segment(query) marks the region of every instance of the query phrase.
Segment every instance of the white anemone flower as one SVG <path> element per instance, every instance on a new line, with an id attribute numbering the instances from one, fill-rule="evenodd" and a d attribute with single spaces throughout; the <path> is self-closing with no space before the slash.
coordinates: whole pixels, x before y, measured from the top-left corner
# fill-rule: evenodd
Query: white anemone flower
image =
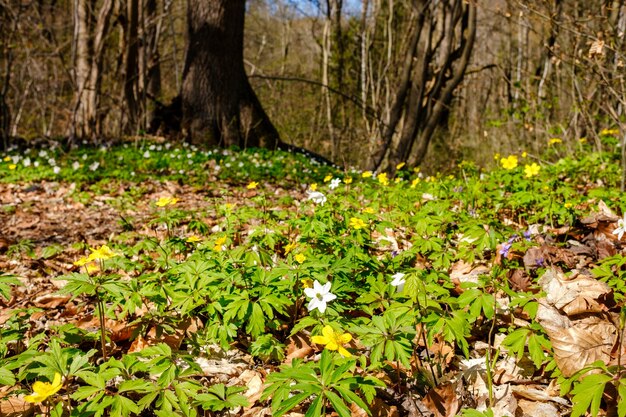
<path id="1" fill-rule="evenodd" d="M 324 204 L 327 200 L 326 196 L 322 193 L 317 191 L 307 191 L 308 198 L 307 199 L 312 201 L 317 204 L 324 205 Z"/>
<path id="2" fill-rule="evenodd" d="M 339 178 L 335 178 L 331 180 L 329 185 L 328 187 L 332 190 L 336 189 L 340 184 L 341 183 L 341 179 Z"/>
<path id="3" fill-rule="evenodd" d="M 618 227 L 611 233 L 618 236 L 618 240 L 621 240 L 625 232 L 626 234 L 626 213 L 624 213 L 623 218 L 618 220 Z"/>
<path id="4" fill-rule="evenodd" d="M 406 282 L 404 278 L 405 274 L 400 272 L 393 275 L 392 274 L 393 281 L 392 279 L 391 285 L 397 287 L 398 292 L 402 291 Z"/>
<path id="5" fill-rule="evenodd" d="M 330 281 L 323 285 L 320 284 L 316 279 L 313 284 L 313 288 L 305 288 L 304 291 L 305 295 L 311 299 L 308 304 L 307 309 L 311 311 L 317 308 L 321 312 L 319 313 L 324 313 L 327 307 L 327 303 L 337 298 L 336 296 L 330 292 L 331 285 Z"/>

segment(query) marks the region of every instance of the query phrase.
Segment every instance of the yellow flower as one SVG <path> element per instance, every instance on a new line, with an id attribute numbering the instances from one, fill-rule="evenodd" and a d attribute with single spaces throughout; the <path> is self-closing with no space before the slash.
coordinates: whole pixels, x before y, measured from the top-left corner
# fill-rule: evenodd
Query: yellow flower
<path id="1" fill-rule="evenodd" d="M 102 245 L 99 249 L 89 248 L 93 252 L 88 256 L 87 261 L 90 262 L 96 260 L 107 260 L 116 256 L 118 256 L 118 254 L 114 252 L 106 245 Z"/>
<path id="2" fill-rule="evenodd" d="M 157 206 L 160 207 L 164 207 L 170 205 L 174 205 L 179 201 L 177 198 L 169 197 L 161 197 L 156 203 Z"/>
<path id="3" fill-rule="evenodd" d="M 403 181 L 402 178 L 398 177 L 394 179 L 394 183 L 398 184 L 399 183 Z"/>
<path id="4" fill-rule="evenodd" d="M 333 177 L 332 175 L 326 175 L 323 181 L 324 181 L 324 183 L 331 181 Z"/>
<path id="5" fill-rule="evenodd" d="M 186 238 L 186 242 L 191 243 L 195 243 L 201 241 L 201 238 L 197 236 L 193 235 Z"/>
<path id="6" fill-rule="evenodd" d="M 11 161 L 11 157 L 7 156 L 3 159 L 5 162 Z"/>
<path id="7" fill-rule="evenodd" d="M 600 133 L 600 135 L 607 136 L 611 136 L 616 135 L 619 133 L 619 129 L 603 129 Z"/>
<path id="8" fill-rule="evenodd" d="M 405 162 L 402 162 L 396 165 L 396 170 L 399 170 L 403 168 L 406 164 Z"/>
<path id="9" fill-rule="evenodd" d="M 353 181 L 352 177 L 345 177 L 344 179 L 344 183 L 347 184 L 351 184 Z"/>
<path id="10" fill-rule="evenodd" d="M 363 172 L 361 176 L 363 177 L 361 178 L 368 178 L 373 176 L 373 173 L 370 171 L 366 171 L 364 172 Z"/>
<path id="11" fill-rule="evenodd" d="M 511 170 L 517 167 L 518 163 L 518 157 L 514 155 L 510 155 L 506 158 L 501 158 L 500 162 L 503 168 L 508 169 L 506 170 Z"/>
<path id="12" fill-rule="evenodd" d="M 330 325 L 326 325 L 322 330 L 322 336 L 313 336 L 311 340 L 313 343 L 318 344 L 325 345 L 325 349 L 332 351 L 338 351 L 342 356 L 346 357 L 350 357 L 353 355 L 342 346 L 348 343 L 352 340 L 352 336 L 348 333 L 341 333 L 335 332 Z"/>
<path id="13" fill-rule="evenodd" d="M 385 186 L 389 184 L 389 180 L 386 173 L 385 174 L 384 172 L 377 175 L 377 179 L 379 182 L 381 184 Z"/>
<path id="14" fill-rule="evenodd" d="M 15 164 L 10 164 L 9 166 L 8 164 L 8 169 L 11 170 L 15 170 L 17 167 L 17 165 Z"/>
<path id="15" fill-rule="evenodd" d="M 420 177 L 416 178 L 411 182 L 411 184 L 410 188 L 414 189 L 420 181 Z"/>
<path id="16" fill-rule="evenodd" d="M 73 263 L 74 265 L 79 266 L 83 266 L 90 262 L 90 261 L 87 257 L 83 257 Z"/>
<path id="17" fill-rule="evenodd" d="M 413 170 L 414 173 L 416 173 L 420 172 L 420 167 L 414 167 Z"/>
<path id="18" fill-rule="evenodd" d="M 296 255 L 295 255 L 294 259 L 300 264 L 301 264 L 306 260 L 306 256 L 300 253 Z"/>
<path id="19" fill-rule="evenodd" d="M 56 372 L 52 383 L 37 381 L 33 384 L 33 394 L 25 396 L 24 399 L 26 402 L 33 403 L 37 403 L 42 402 L 59 391 L 62 386 L 62 382 L 61 375 Z"/>
<path id="20" fill-rule="evenodd" d="M 569 209 L 570 208 L 572 207 L 572 203 L 571 203 L 567 202 L 569 203 L 564 203 L 564 207 Z"/>
<path id="21" fill-rule="evenodd" d="M 582 137 L 580 138 L 579 139 L 579 143 L 583 144 L 587 142 L 587 138 L 586 137 Z"/>
<path id="22" fill-rule="evenodd" d="M 224 236 L 219 238 L 215 241 L 213 250 L 218 252 L 221 251 L 225 250 L 225 248 L 224 246 L 227 240 L 228 239 Z"/>
<path id="23" fill-rule="evenodd" d="M 361 219 L 360 218 L 352 217 L 349 222 L 350 227 L 355 228 L 353 229 L 358 230 L 366 227 L 366 223 Z"/>
<path id="24" fill-rule="evenodd" d="M 311 191 L 316 191 L 318 187 L 317 183 L 314 183 L 309 186 L 309 187 Z"/>
<path id="25" fill-rule="evenodd" d="M 527 156 L 528 155 L 526 151 L 522 152 L 521 156 L 522 158 L 526 158 Z"/>
<path id="26" fill-rule="evenodd" d="M 538 174 L 540 170 L 540 166 L 537 164 L 533 162 L 533 163 L 529 165 L 525 165 L 524 171 L 527 178 L 530 178 L 534 176 L 539 175 Z"/>
<path id="27" fill-rule="evenodd" d="M 312 288 L 313 286 L 313 280 L 308 278 L 304 278 L 300 280 L 301 283 L 304 288 Z"/>
<path id="28" fill-rule="evenodd" d="M 558 138 L 551 138 L 550 140 L 549 138 L 548 144 L 551 145 L 555 144 L 563 142 L 562 141 L 562 139 Z"/>
<path id="29" fill-rule="evenodd" d="M 286 245 L 284 249 L 285 251 L 285 255 L 289 254 L 297 245 L 296 243 L 290 243 Z"/>
<path id="30" fill-rule="evenodd" d="M 494 156 L 494 160 L 498 161 L 496 160 L 500 159 L 500 155 L 501 156 L 499 153 L 495 153 Z"/>
<path id="31" fill-rule="evenodd" d="M 249 189 L 253 189 L 258 188 L 256 187 L 260 184 L 258 182 L 252 181 L 247 185 L 247 187 L 245 188 Z"/>
<path id="32" fill-rule="evenodd" d="M 362 212 L 368 214 L 374 214 L 375 212 L 375 210 L 374 209 L 370 207 L 367 207 L 363 209 Z"/>

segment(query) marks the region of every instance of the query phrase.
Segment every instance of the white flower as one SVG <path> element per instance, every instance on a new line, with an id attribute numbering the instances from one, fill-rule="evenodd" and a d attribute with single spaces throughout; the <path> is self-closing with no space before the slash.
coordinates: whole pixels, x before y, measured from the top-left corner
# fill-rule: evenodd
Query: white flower
<path id="1" fill-rule="evenodd" d="M 89 169 L 92 171 L 96 171 L 100 165 L 99 162 L 95 161 L 97 162 L 95 162 L 90 165 L 89 164 Z"/>
<path id="2" fill-rule="evenodd" d="M 59 174 L 61 170 L 61 168 L 57 166 L 54 166 L 53 170 L 54 174 Z"/>
<path id="3" fill-rule="evenodd" d="M 80 167 L 80 163 L 77 161 L 75 161 L 72 165 L 73 170 L 78 170 Z"/>
<path id="4" fill-rule="evenodd" d="M 313 284 L 313 288 L 307 288 L 303 290 L 306 296 L 311 298 L 307 307 L 308 310 L 311 311 L 317 308 L 321 312 L 319 313 L 324 313 L 327 307 L 327 303 L 337 298 L 334 294 L 330 293 L 331 284 L 332 283 L 328 282 L 322 286 L 316 279 Z"/>
<path id="5" fill-rule="evenodd" d="M 392 279 L 391 285 L 397 287 L 398 292 L 402 291 L 406 282 L 404 278 L 405 274 L 400 272 L 393 275 L 392 274 L 393 281 Z"/>
<path id="6" fill-rule="evenodd" d="M 25 158 L 22 162 L 25 167 L 29 167 L 31 165 L 31 161 L 29 157 Z"/>
<path id="7" fill-rule="evenodd" d="M 308 198 L 307 199 L 312 201 L 317 204 L 324 205 L 324 204 L 327 200 L 326 196 L 322 193 L 317 191 L 307 191 Z"/>
<path id="8" fill-rule="evenodd" d="M 335 178 L 333 179 L 332 179 L 328 187 L 333 190 L 337 188 L 340 184 L 341 183 L 341 179 L 339 178 Z"/>
<path id="9" fill-rule="evenodd" d="M 624 213 L 624 217 L 623 218 L 618 220 L 618 227 L 612 232 L 613 234 L 618 236 L 618 240 L 621 240 L 625 232 L 626 234 L 626 213 Z"/>
<path id="10" fill-rule="evenodd" d="M 427 193 L 423 193 L 422 195 L 422 199 L 429 201 L 432 201 L 436 199 L 432 194 Z"/>
<path id="11" fill-rule="evenodd" d="M 45 150 L 41 150 L 38 154 L 39 157 L 43 158 L 47 157 L 47 151 Z"/>
<path id="12" fill-rule="evenodd" d="M 147 159 L 147 158 L 151 158 L 149 157 L 151 156 L 149 151 L 148 150 L 144 152 L 143 157 Z"/>
<path id="13" fill-rule="evenodd" d="M 48 163 L 49 165 L 54 167 L 55 165 L 56 167 L 56 162 L 54 158 L 50 158 L 49 160 L 48 158 Z"/>

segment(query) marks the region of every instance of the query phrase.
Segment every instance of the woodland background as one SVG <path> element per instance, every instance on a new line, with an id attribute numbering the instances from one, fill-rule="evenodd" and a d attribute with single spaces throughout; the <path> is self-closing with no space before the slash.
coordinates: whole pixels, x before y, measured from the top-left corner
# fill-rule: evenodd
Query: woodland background
<path id="1" fill-rule="evenodd" d="M 443 120 L 438 123 L 425 158 L 414 163 L 444 169 L 468 158 L 484 165 L 493 162 L 493 154 L 524 150 L 538 155 L 553 138 L 564 142 L 558 152 L 573 152 L 585 141 L 600 149 L 599 131 L 617 128 L 622 139 L 626 133 L 624 67 L 626 8 L 623 0 L 576 1 L 572 0 L 494 0 L 477 2 L 476 34 L 469 64 Z M 0 0 L 0 129 L 5 147 L 17 138 L 80 138 L 93 143 L 148 133 L 153 115 L 180 92 L 185 50 L 186 2 L 175 0 Z M 245 64 L 251 83 L 268 115 L 285 141 L 317 152 L 340 164 L 366 168 L 380 143 L 380 132 L 389 119 L 412 29 L 418 20 L 416 1 L 404 0 L 320 1 L 248 0 L 245 31 Z M 74 23 L 80 10 L 87 13 L 93 35 L 89 40 L 91 67 L 99 67 L 96 127 L 87 135 L 77 134 L 74 99 L 77 83 L 77 31 Z M 443 15 L 433 13 L 426 16 L 434 27 L 442 24 Z M 98 38 L 98 25 L 108 27 Z M 407 113 L 399 126 L 407 123 L 410 117 Z M 157 129 L 156 135 L 173 133 Z M 426 66 L 438 66 L 435 58 Z"/>

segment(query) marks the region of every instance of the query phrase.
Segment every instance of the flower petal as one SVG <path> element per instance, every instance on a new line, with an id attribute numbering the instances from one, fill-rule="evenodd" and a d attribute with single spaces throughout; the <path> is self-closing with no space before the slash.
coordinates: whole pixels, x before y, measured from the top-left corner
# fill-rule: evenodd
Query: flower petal
<path id="1" fill-rule="evenodd" d="M 324 336 L 319 336 L 319 335 L 317 336 L 313 336 L 311 339 L 312 342 L 316 344 L 326 345 L 327 344 L 331 341 L 330 340 Z"/>
<path id="2" fill-rule="evenodd" d="M 338 353 L 345 357 L 351 357 L 352 355 L 351 353 L 342 346 L 339 346 L 337 350 L 338 350 Z"/>
<path id="3" fill-rule="evenodd" d="M 338 338 L 341 344 L 345 344 L 350 342 L 352 339 L 352 335 L 348 333 L 343 333 L 345 334 L 341 334 Z"/>

